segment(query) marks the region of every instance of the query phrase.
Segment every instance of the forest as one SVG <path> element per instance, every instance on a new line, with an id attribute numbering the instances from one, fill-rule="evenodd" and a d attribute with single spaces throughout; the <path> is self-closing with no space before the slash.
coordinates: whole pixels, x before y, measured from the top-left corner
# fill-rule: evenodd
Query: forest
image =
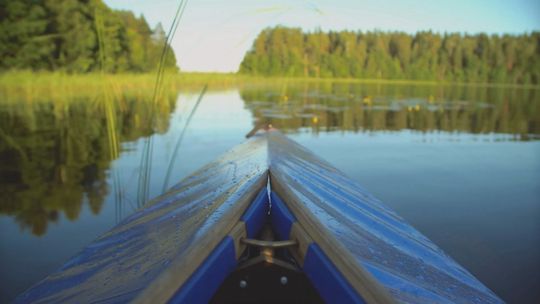
<path id="1" fill-rule="evenodd" d="M 525 33 L 518 35 L 500 35 L 421 32 L 410 34 L 402 32 L 362 31 L 325 31 L 318 30 L 306 32 L 301 29 L 278 26 L 264 29 L 256 38 L 251 49 L 247 51 L 239 67 L 239 73 L 243 75 L 316 78 L 385 79 L 394 80 L 421 80 L 445 82 L 498 83 L 540 85 L 540 32 Z M 143 16 L 136 17 L 132 12 L 109 9 L 101 0 L 0 0 L 0 72 L 11 70 L 56 71 L 71 73 L 84 73 L 100 71 L 111 73 L 131 72 L 142 73 L 157 70 L 165 44 L 164 68 L 177 70 L 177 61 L 170 45 L 166 45 L 166 35 L 160 23 L 152 30 Z"/>
<path id="2" fill-rule="evenodd" d="M 132 12 L 113 10 L 108 7 L 100 0 L 77 1 L 73 0 L 0 0 L 0 71 L 13 70 L 60 71 L 71 73 L 82 73 L 100 71 L 112 73 L 125 72 L 147 72 L 157 69 L 166 40 L 166 35 L 161 26 L 151 29 L 143 16 L 136 17 Z M 177 61 L 171 48 L 168 44 L 163 66 L 169 69 L 177 69 Z"/>
<path id="3" fill-rule="evenodd" d="M 251 49 L 246 54 L 240 66 L 240 73 L 251 75 L 274 76 L 274 75 L 303 77 L 326 78 L 333 77 L 348 78 L 426 80 L 457 82 L 468 82 L 526 84 L 540 84 L 540 32 L 517 35 L 499 35 L 446 33 L 442 34 L 425 31 L 410 35 L 402 32 L 360 31 L 336 31 L 324 32 L 320 30 L 305 33 L 299 28 L 279 27 L 264 29 L 255 40 Z"/>

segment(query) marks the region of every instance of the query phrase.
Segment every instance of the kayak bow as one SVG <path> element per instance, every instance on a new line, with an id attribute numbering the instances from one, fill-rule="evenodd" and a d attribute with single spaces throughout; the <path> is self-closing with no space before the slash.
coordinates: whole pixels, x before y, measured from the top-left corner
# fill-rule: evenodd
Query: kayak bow
<path id="1" fill-rule="evenodd" d="M 129 217 L 90 244 L 58 270 L 19 296 L 15 302 L 136 302 L 140 303 L 273 302 L 388 303 L 503 303 L 498 297 L 433 243 L 351 179 L 301 146 L 274 129 L 256 134 L 218 159 L 194 173 Z"/>

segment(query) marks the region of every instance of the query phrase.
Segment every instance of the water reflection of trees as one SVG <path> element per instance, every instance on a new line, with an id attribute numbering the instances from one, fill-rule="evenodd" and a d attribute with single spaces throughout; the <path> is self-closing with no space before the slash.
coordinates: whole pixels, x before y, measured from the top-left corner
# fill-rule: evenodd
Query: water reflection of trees
<path id="1" fill-rule="evenodd" d="M 35 235 L 42 235 L 46 232 L 48 223 L 56 221 L 62 215 L 71 220 L 77 219 L 85 202 L 93 214 L 98 214 L 109 191 L 106 180 L 111 161 L 109 134 L 107 128 L 107 117 L 103 110 L 103 103 L 84 99 L 67 103 L 41 102 L 33 104 L 24 103 L 0 107 L 0 213 L 13 216 L 22 228 L 30 228 Z M 168 127 L 169 116 L 174 106 L 174 96 L 165 101 L 154 104 L 136 99 L 125 99 L 115 103 L 115 117 L 119 142 L 132 141 L 142 137 L 149 136 L 155 132 L 164 132 Z"/>
<path id="2" fill-rule="evenodd" d="M 362 84 L 322 82 L 290 85 L 276 85 L 269 89 L 246 88 L 240 93 L 246 105 L 253 113 L 258 123 L 270 123 L 284 131 L 296 131 L 302 128 L 308 128 L 315 132 L 340 130 L 345 131 L 362 132 L 411 129 L 424 132 L 431 131 L 454 131 L 477 134 L 494 133 L 511 134 L 514 140 L 526 140 L 537 139 L 540 134 L 540 107 L 537 89 L 466 86 L 433 86 L 374 84 Z"/>

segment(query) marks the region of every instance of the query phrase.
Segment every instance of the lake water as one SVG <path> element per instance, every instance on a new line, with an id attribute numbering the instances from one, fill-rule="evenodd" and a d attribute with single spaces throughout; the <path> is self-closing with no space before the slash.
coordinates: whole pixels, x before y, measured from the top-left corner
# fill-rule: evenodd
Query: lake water
<path id="1" fill-rule="evenodd" d="M 166 170 L 174 153 L 175 145 L 184 129 L 185 134 L 175 158 L 171 178 L 174 183 L 244 140 L 244 136 L 257 124 L 270 123 L 362 184 L 428 237 L 506 301 L 516 303 L 533 303 L 540 298 L 540 137 L 540 90 L 535 89 L 462 86 L 420 86 L 387 84 L 291 83 L 283 82 L 264 87 L 246 85 L 217 90 L 208 90 L 186 129 L 186 121 L 196 103 L 198 92 L 179 92 L 170 102 L 152 106 L 149 102 L 135 98 L 119 101 L 114 111 L 119 154 L 111 153 L 110 118 L 95 100 L 83 97 L 68 102 L 24 101 L 0 104 L 0 302 L 8 301 L 62 265 L 64 261 L 141 205 L 138 180 L 143 152 L 151 143 L 152 151 L 148 196 L 153 197 L 161 193 Z"/>

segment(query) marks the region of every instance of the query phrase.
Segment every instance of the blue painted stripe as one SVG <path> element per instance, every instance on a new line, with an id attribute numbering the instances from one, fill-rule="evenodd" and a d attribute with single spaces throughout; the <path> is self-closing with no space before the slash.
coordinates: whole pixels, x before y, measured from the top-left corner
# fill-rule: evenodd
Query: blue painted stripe
<path id="1" fill-rule="evenodd" d="M 291 229 L 292 225 L 296 220 L 285 204 L 282 200 L 275 192 L 271 192 L 271 200 L 272 204 L 271 215 L 271 223 L 273 231 L 275 232 L 279 240 L 284 240 L 289 239 Z"/>
<path id="2" fill-rule="evenodd" d="M 245 222 L 246 226 L 247 233 L 247 237 L 251 238 L 255 237 L 258 232 L 262 229 L 268 209 L 268 196 L 266 187 L 263 188 L 251 204 L 244 213 L 240 219 Z"/>
<path id="3" fill-rule="evenodd" d="M 326 303 L 366 303 L 359 294 L 358 294 L 324 253 L 320 247 L 316 243 L 311 243 L 308 248 L 304 262 L 303 270 Z"/>
<path id="4" fill-rule="evenodd" d="M 214 294 L 226 278 L 237 266 L 233 237 L 226 236 L 192 275 L 173 296 L 168 303 L 208 303 Z"/>

